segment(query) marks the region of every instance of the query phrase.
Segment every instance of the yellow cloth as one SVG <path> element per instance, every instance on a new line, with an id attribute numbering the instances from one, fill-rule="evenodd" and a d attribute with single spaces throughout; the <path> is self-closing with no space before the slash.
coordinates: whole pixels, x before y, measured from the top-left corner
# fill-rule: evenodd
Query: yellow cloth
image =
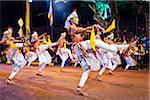
<path id="1" fill-rule="evenodd" d="M 138 47 L 134 47 L 134 51 L 137 52 L 138 51 Z"/>
<path id="2" fill-rule="evenodd" d="M 90 43 L 91 47 L 95 52 L 96 50 L 95 46 L 96 48 L 95 36 L 94 27 L 92 27 L 92 29 L 90 37 Z"/>
<path id="3" fill-rule="evenodd" d="M 109 32 L 116 28 L 115 23 L 115 18 L 112 22 L 112 24 L 103 32 L 105 33 Z"/>
<path id="4" fill-rule="evenodd" d="M 141 52 L 144 53 L 145 51 L 143 46 L 141 46 Z"/>
<path id="5" fill-rule="evenodd" d="M 8 45 L 20 53 L 21 52 L 16 46 L 13 42 L 10 42 L 10 45 Z"/>
<path id="6" fill-rule="evenodd" d="M 43 44 L 49 44 L 46 40 L 45 38 L 43 41 Z"/>
<path id="7" fill-rule="evenodd" d="M 64 43 L 64 49 L 66 49 L 66 43 Z"/>
<path id="8" fill-rule="evenodd" d="M 46 39 L 44 39 L 43 44 L 51 44 L 52 43 L 49 37 L 47 42 Z M 50 48 L 53 52 L 54 48 L 51 47 Z"/>
<path id="9" fill-rule="evenodd" d="M 10 47 L 14 48 L 12 49 L 17 49 L 14 43 L 12 42 L 10 42 Z"/>

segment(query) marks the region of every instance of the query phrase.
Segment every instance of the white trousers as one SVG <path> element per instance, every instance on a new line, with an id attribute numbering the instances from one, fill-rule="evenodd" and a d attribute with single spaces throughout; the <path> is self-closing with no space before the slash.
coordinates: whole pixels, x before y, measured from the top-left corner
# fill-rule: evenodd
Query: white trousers
<path id="1" fill-rule="evenodd" d="M 90 69 L 83 72 L 79 82 L 78 86 L 82 88 L 85 84 L 88 78 L 88 76 L 91 70 Z"/>
<path id="2" fill-rule="evenodd" d="M 30 52 L 30 55 L 25 55 L 25 57 L 28 61 L 27 67 L 28 67 L 32 64 L 31 63 L 37 59 L 37 55 L 33 52 Z"/>
<path id="3" fill-rule="evenodd" d="M 130 56 L 125 56 L 124 58 L 126 62 L 126 64 L 127 64 L 125 68 L 126 70 L 131 66 L 136 66 L 137 62 Z"/>
<path id="4" fill-rule="evenodd" d="M 58 52 L 58 54 L 60 57 L 62 61 L 61 66 L 63 68 L 66 61 L 70 56 L 70 59 L 73 59 L 70 49 L 66 48 L 67 49 L 61 48 Z"/>
<path id="5" fill-rule="evenodd" d="M 80 58 L 78 58 L 80 62 L 82 69 L 84 70 L 82 75 L 79 83 L 79 86 L 82 87 L 85 85 L 86 81 L 91 70 L 92 69 L 85 70 L 90 64 L 88 64 L 90 63 L 86 61 L 89 61 L 85 59 L 87 58 L 83 59 L 83 57 L 81 57 L 82 53 L 80 49 L 76 46 L 74 48 L 75 54 Z M 117 52 L 119 48 L 128 48 L 128 45 L 119 45 L 121 46 L 117 45 L 110 45 L 106 43 L 101 40 L 96 40 L 96 47 L 98 47 L 109 51 L 117 53 Z M 85 40 L 87 41 L 80 42 L 79 45 L 82 49 L 86 50 L 90 50 L 91 48 L 90 44 L 90 40 Z M 100 72 L 98 73 L 101 74 L 105 71 L 106 67 L 101 69 L 104 69 Z"/>
<path id="6" fill-rule="evenodd" d="M 17 64 L 14 64 L 13 67 L 13 69 L 11 73 L 8 78 L 8 79 L 12 80 L 17 74 L 20 70 L 21 68 L 22 67 Z"/>
<path id="7" fill-rule="evenodd" d="M 22 68 L 26 65 L 27 62 L 22 54 L 17 51 L 16 51 L 12 48 L 10 48 L 11 52 L 12 55 L 11 55 L 13 62 L 13 69 L 11 73 L 8 78 L 8 79 L 12 80 L 20 70 Z M 23 47 L 23 44 L 21 43 L 16 43 L 16 45 L 15 43 L 16 47 Z"/>
<path id="8" fill-rule="evenodd" d="M 112 52 L 116 52 L 117 54 L 118 49 L 120 49 L 124 48 L 125 49 L 129 47 L 129 45 L 125 44 L 127 45 L 116 45 L 114 44 L 110 45 L 106 43 L 101 40 L 95 40 L 96 44 L 96 47 L 101 48 L 105 50 L 111 51 Z M 87 50 L 91 49 L 90 42 L 90 40 L 87 40 L 79 43 L 81 44 L 83 49 Z"/>

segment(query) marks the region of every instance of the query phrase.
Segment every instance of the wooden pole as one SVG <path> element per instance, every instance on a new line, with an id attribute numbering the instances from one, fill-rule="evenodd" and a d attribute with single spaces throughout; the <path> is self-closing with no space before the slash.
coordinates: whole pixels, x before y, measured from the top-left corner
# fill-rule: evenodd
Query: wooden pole
<path id="1" fill-rule="evenodd" d="M 29 0 L 26 0 L 26 8 L 25 21 L 26 33 L 27 34 L 31 33 L 30 32 L 30 5 Z"/>

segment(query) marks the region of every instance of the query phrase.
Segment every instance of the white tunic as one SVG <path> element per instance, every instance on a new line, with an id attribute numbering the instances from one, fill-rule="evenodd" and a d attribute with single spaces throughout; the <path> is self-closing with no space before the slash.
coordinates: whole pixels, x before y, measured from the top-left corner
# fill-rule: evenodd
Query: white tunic
<path id="1" fill-rule="evenodd" d="M 16 64 L 21 67 L 26 65 L 27 62 L 22 54 L 22 53 L 19 52 L 11 47 L 10 46 L 11 55 L 10 56 L 14 64 Z M 15 44 L 17 48 L 19 47 L 23 47 L 23 44 L 21 43 L 17 43 Z"/>
<path id="2" fill-rule="evenodd" d="M 39 46 L 36 50 L 36 54 L 38 55 L 39 65 L 43 64 L 47 64 L 51 63 L 52 59 L 49 53 L 46 49 L 50 48 L 49 47 L 49 45 L 43 45 Z"/>
<path id="3" fill-rule="evenodd" d="M 29 55 L 25 54 L 25 58 L 29 61 L 27 62 L 32 62 L 36 60 L 37 59 L 37 55 L 33 52 L 31 51 L 30 50 Z"/>

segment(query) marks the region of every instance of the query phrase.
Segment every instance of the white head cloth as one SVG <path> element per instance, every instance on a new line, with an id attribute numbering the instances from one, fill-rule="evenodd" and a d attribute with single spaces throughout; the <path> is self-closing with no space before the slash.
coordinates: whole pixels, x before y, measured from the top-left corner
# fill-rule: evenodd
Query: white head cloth
<path id="1" fill-rule="evenodd" d="M 64 32 L 60 34 L 62 35 L 60 36 L 66 36 L 66 33 Z"/>
<path id="2" fill-rule="evenodd" d="M 114 39 L 114 33 L 111 33 L 111 34 L 106 37 L 109 38 L 112 40 Z"/>
<path id="3" fill-rule="evenodd" d="M 6 38 L 6 34 L 10 33 L 8 31 L 4 31 L 2 39 L 5 39 Z"/>
<path id="4" fill-rule="evenodd" d="M 31 40 L 31 42 L 35 42 L 36 41 L 34 37 L 39 34 L 36 33 L 38 32 L 33 32 Z"/>
<path id="5" fill-rule="evenodd" d="M 64 26 L 67 30 L 69 28 L 70 24 L 70 19 L 75 17 L 79 17 L 78 16 L 76 11 L 73 11 L 67 18 L 65 22 L 65 26 Z"/>

